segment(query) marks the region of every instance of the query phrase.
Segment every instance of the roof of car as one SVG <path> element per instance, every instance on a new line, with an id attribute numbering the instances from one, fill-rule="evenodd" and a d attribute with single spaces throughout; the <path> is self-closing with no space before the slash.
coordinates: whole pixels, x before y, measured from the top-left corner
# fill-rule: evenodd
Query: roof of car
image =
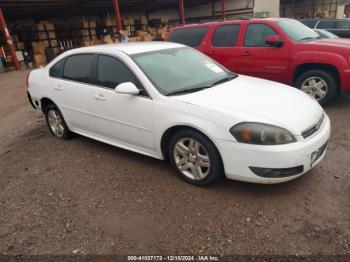
<path id="1" fill-rule="evenodd" d="M 226 24 L 236 23 L 247 22 L 253 22 L 257 23 L 266 21 L 273 22 L 281 21 L 286 20 L 292 20 L 289 18 L 253 18 L 249 19 L 244 19 L 230 20 L 211 22 L 198 23 L 192 24 L 188 24 L 180 26 L 174 27 L 175 30 L 188 28 L 195 27 L 200 27 L 209 26 L 217 24 L 221 24 L 219 25 Z"/>
<path id="2" fill-rule="evenodd" d="M 185 45 L 175 43 L 165 42 L 159 42 L 153 41 L 155 42 L 134 42 L 130 43 L 110 44 L 100 45 L 88 47 L 84 47 L 71 50 L 72 53 L 91 52 L 105 52 L 107 53 L 115 51 L 120 51 L 130 55 L 142 53 L 155 51 L 168 49 L 182 47 Z"/>

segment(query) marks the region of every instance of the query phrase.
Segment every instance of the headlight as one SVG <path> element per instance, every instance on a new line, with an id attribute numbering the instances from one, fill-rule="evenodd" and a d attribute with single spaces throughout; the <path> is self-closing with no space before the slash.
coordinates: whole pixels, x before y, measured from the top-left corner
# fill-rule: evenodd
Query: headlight
<path id="1" fill-rule="evenodd" d="M 230 129 L 230 133 L 236 138 L 238 142 L 251 144 L 264 145 L 278 145 L 291 143 L 296 142 L 296 139 L 291 132 L 283 128 L 267 124 L 259 123 L 247 122 L 245 123 L 241 123 L 234 126 Z"/>

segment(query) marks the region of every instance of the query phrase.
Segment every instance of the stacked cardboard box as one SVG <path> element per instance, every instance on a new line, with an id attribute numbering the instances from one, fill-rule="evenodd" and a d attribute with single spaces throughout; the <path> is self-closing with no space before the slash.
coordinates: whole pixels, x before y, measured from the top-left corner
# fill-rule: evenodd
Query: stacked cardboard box
<path id="1" fill-rule="evenodd" d="M 35 61 L 38 66 L 43 65 L 47 63 L 45 55 L 45 48 L 49 47 L 48 46 L 46 42 L 41 41 L 39 42 L 32 42 L 33 52 L 33 56 Z"/>
<path id="2" fill-rule="evenodd" d="M 107 17 L 107 18 L 103 20 L 103 25 L 107 27 L 109 27 L 116 26 L 116 22 L 115 19 L 113 19 L 109 17 Z"/>
<path id="3" fill-rule="evenodd" d="M 37 38 L 47 46 L 49 46 L 49 42 L 51 45 L 52 46 L 57 46 L 56 34 L 54 30 L 55 30 L 54 24 L 47 21 L 42 21 L 35 25 L 37 32 Z"/>
<path id="4" fill-rule="evenodd" d="M 160 28 L 155 30 L 157 40 L 158 39 L 166 40 L 165 39 L 168 33 L 168 28 L 166 27 L 162 27 L 164 28 Z"/>
<path id="5" fill-rule="evenodd" d="M 128 17 L 124 19 L 123 18 L 123 23 L 125 26 L 130 25 L 135 25 L 135 21 L 134 17 Z"/>
<path id="6" fill-rule="evenodd" d="M 141 30 L 137 30 L 136 32 L 136 36 L 140 37 L 139 38 L 139 41 L 152 41 L 153 39 L 153 37 L 146 31 Z"/>
<path id="7" fill-rule="evenodd" d="M 141 19 L 141 24 L 143 25 L 147 25 L 148 24 L 148 20 L 146 16 L 142 16 Z"/>

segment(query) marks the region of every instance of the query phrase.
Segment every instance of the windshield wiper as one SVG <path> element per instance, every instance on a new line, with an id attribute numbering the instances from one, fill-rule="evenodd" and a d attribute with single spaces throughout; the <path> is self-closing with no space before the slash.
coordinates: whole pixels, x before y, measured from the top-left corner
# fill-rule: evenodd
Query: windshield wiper
<path id="1" fill-rule="evenodd" d="M 217 81 L 210 85 L 206 86 L 199 87 L 187 89 L 184 89 L 168 93 L 167 96 L 182 94 L 191 93 L 201 91 L 205 89 L 208 89 L 220 84 L 227 82 L 234 79 L 238 77 L 238 75 L 232 74 Z"/>
<path id="2" fill-rule="evenodd" d="M 228 76 L 223 78 L 213 83 L 212 86 L 214 86 L 230 81 L 238 77 L 238 75 L 230 75 Z"/>
<path id="3" fill-rule="evenodd" d="M 168 93 L 167 96 L 169 96 L 181 94 L 191 93 L 200 91 L 206 89 L 213 87 L 211 84 L 210 86 L 200 87 L 195 88 L 185 89 L 180 90 Z"/>
<path id="4" fill-rule="evenodd" d="M 316 37 L 306 37 L 299 40 L 300 41 L 304 41 L 313 40 L 322 39 L 322 37 L 320 36 Z"/>

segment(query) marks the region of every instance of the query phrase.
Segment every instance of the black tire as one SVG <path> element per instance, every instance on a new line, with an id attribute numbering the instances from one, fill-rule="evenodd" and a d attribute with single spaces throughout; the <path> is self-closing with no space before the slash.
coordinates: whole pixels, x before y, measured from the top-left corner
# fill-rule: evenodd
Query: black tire
<path id="1" fill-rule="evenodd" d="M 217 149 L 213 143 L 205 136 L 200 133 L 193 130 L 188 129 L 184 129 L 174 134 L 171 138 L 168 145 L 168 156 L 172 166 L 176 171 L 178 175 L 189 183 L 200 186 L 204 186 L 214 182 L 218 180 L 223 174 L 223 167 L 221 158 L 219 153 Z M 184 174 L 178 167 L 176 162 L 175 149 L 175 145 L 180 141 L 185 139 L 192 139 L 200 143 L 200 151 L 208 157 L 209 157 L 210 168 L 206 171 L 207 175 L 204 178 L 196 180 L 189 177 Z M 196 161 L 200 162 L 198 159 Z"/>
<path id="2" fill-rule="evenodd" d="M 338 93 L 338 82 L 333 74 L 329 72 L 322 70 L 314 69 L 316 70 L 310 70 L 303 73 L 297 78 L 295 86 L 299 89 L 303 88 L 302 87 L 303 82 L 307 80 L 308 78 L 315 77 L 319 78 L 326 82 L 327 86 L 327 90 L 326 94 L 323 98 L 318 100 L 318 101 L 321 105 L 325 105 L 331 103 L 336 97 Z"/>
<path id="3" fill-rule="evenodd" d="M 48 104 L 44 109 L 45 119 L 48 127 L 52 135 L 59 139 L 66 140 L 70 138 L 72 134 L 67 125 L 64 119 L 62 114 L 56 105 L 52 104 Z M 49 120 L 49 112 L 51 111 L 55 111 L 57 115 L 61 118 L 61 122 L 63 129 L 62 135 L 57 135 L 54 131 L 50 125 Z"/>

